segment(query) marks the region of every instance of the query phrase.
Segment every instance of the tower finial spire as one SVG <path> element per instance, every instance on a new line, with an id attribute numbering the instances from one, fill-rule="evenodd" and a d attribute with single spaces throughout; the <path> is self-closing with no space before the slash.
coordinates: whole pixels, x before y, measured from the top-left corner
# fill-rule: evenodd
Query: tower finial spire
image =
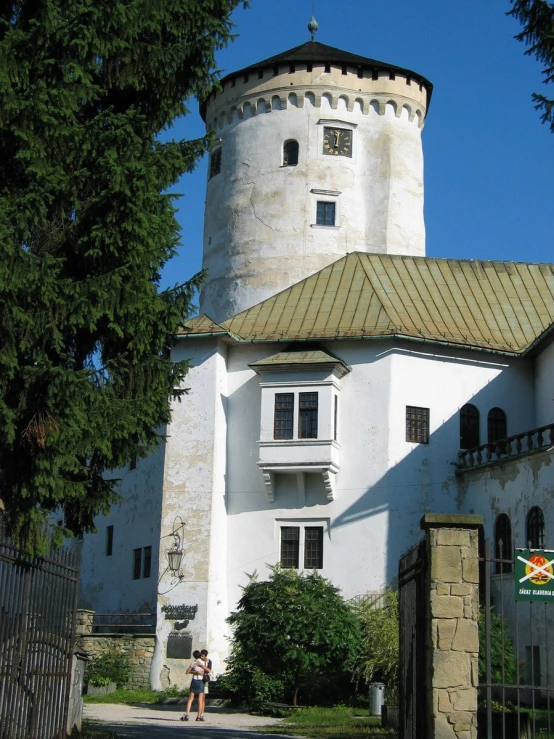
<path id="1" fill-rule="evenodd" d="M 313 13 L 309 23 L 308 24 L 308 30 L 310 31 L 311 35 L 311 41 L 315 41 L 315 33 L 317 32 L 318 28 L 318 24 L 317 22 L 314 14 Z"/>

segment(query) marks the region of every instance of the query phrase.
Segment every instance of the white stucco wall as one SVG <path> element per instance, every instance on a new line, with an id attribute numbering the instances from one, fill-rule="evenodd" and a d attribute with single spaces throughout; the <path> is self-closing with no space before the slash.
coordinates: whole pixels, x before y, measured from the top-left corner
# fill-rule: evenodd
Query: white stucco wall
<path id="1" fill-rule="evenodd" d="M 115 471 L 107 476 L 121 478 L 118 490 L 121 495 L 121 502 L 113 506 L 108 516 L 98 516 L 95 522 L 97 534 L 84 534 L 79 607 L 93 609 L 100 613 L 143 612 L 155 612 L 157 597 L 156 576 L 158 569 L 158 545 L 160 533 L 161 499 L 160 492 L 162 484 L 165 452 L 163 443 L 154 453 L 145 459 L 137 460 L 136 469 Z M 133 549 L 152 546 L 151 574 L 149 578 L 133 579 Z M 111 556 L 106 556 L 106 528 L 113 524 L 113 552 Z"/>
<path id="2" fill-rule="evenodd" d="M 268 69 L 265 80 L 252 79 L 215 97 L 208 106 L 207 129 L 214 128 L 221 153 L 221 172 L 207 181 L 203 265 L 210 274 L 201 296 L 200 310 L 218 321 L 240 312 L 321 269 L 353 250 L 424 256 L 425 234 L 423 215 L 423 164 L 421 128 L 426 102 L 426 92 L 399 75 L 393 82 L 382 75 L 378 80 L 360 79 L 351 71 L 344 75 L 336 67 L 326 74 L 323 67 L 314 67 L 312 74 L 300 69 L 291 75 L 285 67 L 274 77 Z M 353 157 L 323 154 L 324 126 L 350 129 L 353 137 Z M 336 227 L 316 227 L 316 205 L 319 200 L 336 203 Z M 298 166 L 283 166 L 283 144 L 291 139 L 299 142 Z"/>
<path id="3" fill-rule="evenodd" d="M 552 423 L 554 419 L 554 343 L 552 343 L 543 349 L 537 358 L 536 363 L 536 415 L 537 427 L 546 425 Z"/>

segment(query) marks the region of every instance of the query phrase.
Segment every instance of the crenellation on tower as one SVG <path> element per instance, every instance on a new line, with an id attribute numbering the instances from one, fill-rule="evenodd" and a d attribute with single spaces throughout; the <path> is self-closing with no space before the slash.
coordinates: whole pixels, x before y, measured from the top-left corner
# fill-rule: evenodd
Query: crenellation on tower
<path id="1" fill-rule="evenodd" d="M 205 214 L 203 267 L 208 270 L 208 280 L 201 293 L 200 310 L 217 322 L 232 316 L 299 281 L 353 251 L 418 256 L 425 255 L 425 232 L 423 216 L 423 163 L 421 132 L 432 90 L 430 83 L 415 72 L 357 56 L 312 41 L 268 60 L 228 75 L 201 108 L 208 130 L 215 131 L 215 144 L 210 153 Z"/>

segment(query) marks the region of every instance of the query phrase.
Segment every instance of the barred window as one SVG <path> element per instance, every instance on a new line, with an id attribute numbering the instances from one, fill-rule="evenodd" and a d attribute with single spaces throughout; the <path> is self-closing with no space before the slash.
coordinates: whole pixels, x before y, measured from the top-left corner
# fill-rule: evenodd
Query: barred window
<path id="1" fill-rule="evenodd" d="M 314 393 L 299 393 L 299 438 L 303 439 L 312 438 L 317 438 L 318 430 L 318 392 Z"/>
<path id="2" fill-rule="evenodd" d="M 323 566 L 323 529 L 320 525 L 316 527 L 306 527 L 304 531 L 305 535 L 304 558 L 304 569 L 321 569 Z"/>
<path id="3" fill-rule="evenodd" d="M 291 140 L 286 142 L 285 143 L 283 149 L 283 166 L 295 166 L 298 164 L 299 152 L 299 145 L 297 141 Z"/>
<path id="4" fill-rule="evenodd" d="M 209 173 L 210 179 L 221 172 L 221 148 L 219 148 L 210 153 L 210 160 Z"/>
<path id="5" fill-rule="evenodd" d="M 510 519 L 506 513 L 500 513 L 496 520 L 495 527 L 495 559 L 500 560 L 511 560 L 508 562 L 496 562 L 496 570 L 497 574 L 502 573 L 512 573 L 512 536 Z"/>
<path id="6" fill-rule="evenodd" d="M 429 443 L 429 408 L 406 406 L 406 441 L 417 443 Z"/>
<path id="7" fill-rule="evenodd" d="M 316 224 L 320 226 L 335 226 L 335 203 L 333 202 L 317 201 Z"/>
<path id="8" fill-rule="evenodd" d="M 473 404 L 466 404 L 461 408 L 460 415 L 460 449 L 470 449 L 479 446 L 479 411 Z"/>
<path id="9" fill-rule="evenodd" d="M 300 528 L 296 526 L 294 527 L 281 527 L 281 566 L 284 568 L 293 568 L 298 569 L 299 563 Z"/>
<path id="10" fill-rule="evenodd" d="M 544 532 L 545 526 L 544 515 L 541 508 L 535 506 L 530 509 L 527 518 L 527 543 L 529 548 L 538 549 L 544 548 Z"/>
<path id="11" fill-rule="evenodd" d="M 280 393 L 275 395 L 274 437 L 276 439 L 293 439 L 293 434 L 294 397 L 294 393 Z"/>

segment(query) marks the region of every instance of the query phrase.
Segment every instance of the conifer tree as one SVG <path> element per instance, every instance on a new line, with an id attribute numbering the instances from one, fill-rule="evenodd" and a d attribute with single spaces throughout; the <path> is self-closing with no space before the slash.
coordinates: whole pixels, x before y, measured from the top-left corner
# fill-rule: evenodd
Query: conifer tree
<path id="1" fill-rule="evenodd" d="M 172 289 L 160 290 L 160 270 L 175 252 L 181 238 L 169 189 L 184 172 L 190 171 L 209 146 L 209 138 L 161 143 L 159 134 L 187 111 L 187 100 L 206 97 L 214 84 L 214 53 L 231 39 L 231 12 L 242 0 L 6 0 L 0 6 L 0 497 L 7 530 L 35 554 L 49 545 L 39 534 L 52 511 L 63 510 L 65 533 L 93 529 L 95 515 L 106 511 L 117 496 L 117 485 L 104 474 L 150 452 L 160 440 L 172 400 L 180 397 L 187 364 L 170 360 L 170 348 L 177 329 L 187 315 L 202 275 Z"/>
<path id="2" fill-rule="evenodd" d="M 544 66 L 543 72 L 545 84 L 550 84 L 554 82 L 554 4 L 546 0 L 512 0 L 513 7 L 508 14 L 514 16 L 522 24 L 523 30 L 515 37 L 529 46 L 526 55 L 534 55 Z M 532 98 L 535 104 L 535 108 L 541 112 L 541 119 L 543 123 L 548 123 L 551 130 L 554 134 L 554 99 L 543 94 L 533 93 Z"/>

